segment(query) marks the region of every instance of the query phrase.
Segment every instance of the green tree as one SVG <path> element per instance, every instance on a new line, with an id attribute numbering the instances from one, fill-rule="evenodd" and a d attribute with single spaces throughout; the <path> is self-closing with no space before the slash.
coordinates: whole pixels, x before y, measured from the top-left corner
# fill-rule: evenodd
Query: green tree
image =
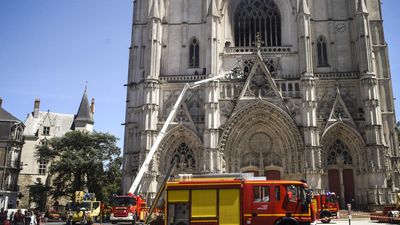
<path id="1" fill-rule="evenodd" d="M 120 192 L 122 160 L 120 156 L 120 148 L 116 146 L 117 138 L 111 134 L 96 132 L 91 133 L 87 132 L 72 131 L 59 138 L 53 138 L 44 142 L 37 146 L 36 159 L 50 162 L 49 171 L 49 175 L 52 176 L 52 188 L 49 194 L 55 199 L 66 196 L 72 199 L 76 190 L 87 190 L 88 192 L 95 193 L 98 200 L 107 200 L 110 194 Z"/>

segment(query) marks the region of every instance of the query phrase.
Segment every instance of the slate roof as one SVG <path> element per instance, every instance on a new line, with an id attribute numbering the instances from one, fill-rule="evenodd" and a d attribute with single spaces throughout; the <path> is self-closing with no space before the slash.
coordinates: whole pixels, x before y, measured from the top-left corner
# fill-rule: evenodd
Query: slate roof
<path id="1" fill-rule="evenodd" d="M 0 121 L 16 121 L 21 122 L 21 121 L 10 113 L 5 110 L 1 107 L 0 108 Z"/>
<path id="2" fill-rule="evenodd" d="M 75 119 L 76 121 L 93 122 L 92 115 L 91 117 L 91 112 L 89 103 L 86 90 L 85 90 L 79 107 L 78 112 Z"/>
<path id="3" fill-rule="evenodd" d="M 66 114 L 49 112 L 44 112 L 40 111 L 38 117 L 34 118 L 33 114 L 29 114 L 29 115 L 25 122 L 25 126 L 24 135 L 27 136 L 35 136 L 36 133 L 42 124 L 47 120 L 49 120 L 51 124 L 55 129 L 52 131 L 51 136 L 58 137 L 59 137 L 63 136 L 66 132 L 70 131 L 74 121 L 74 115 L 70 114 Z"/>

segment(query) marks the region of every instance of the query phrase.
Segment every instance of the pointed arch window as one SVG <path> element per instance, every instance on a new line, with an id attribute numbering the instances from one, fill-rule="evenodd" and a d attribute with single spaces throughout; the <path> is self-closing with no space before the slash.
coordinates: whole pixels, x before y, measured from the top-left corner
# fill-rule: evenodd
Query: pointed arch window
<path id="1" fill-rule="evenodd" d="M 265 47 L 266 46 L 281 46 L 281 18 L 279 10 L 277 6 L 273 0 L 242 0 L 239 4 L 235 12 L 234 19 L 235 17 L 235 43 L 237 47 L 249 47 L 255 45 L 256 37 L 257 33 L 259 33 L 261 38 L 261 45 Z"/>
<path id="2" fill-rule="evenodd" d="M 325 38 L 322 36 L 320 36 L 317 40 L 317 46 L 318 62 L 318 66 L 322 66 L 321 67 L 325 66 L 329 66 L 328 62 L 327 45 Z"/>
<path id="3" fill-rule="evenodd" d="M 351 165 L 353 164 L 353 160 L 351 155 L 349 151 L 347 146 L 340 140 L 336 140 L 330 148 L 329 151 L 327 158 L 328 165 L 336 165 L 339 163 L 345 165 Z"/>
<path id="4" fill-rule="evenodd" d="M 196 68 L 200 67 L 199 66 L 199 52 L 200 48 L 199 45 L 199 41 L 195 38 L 193 38 L 190 43 L 189 62 L 189 67 Z"/>

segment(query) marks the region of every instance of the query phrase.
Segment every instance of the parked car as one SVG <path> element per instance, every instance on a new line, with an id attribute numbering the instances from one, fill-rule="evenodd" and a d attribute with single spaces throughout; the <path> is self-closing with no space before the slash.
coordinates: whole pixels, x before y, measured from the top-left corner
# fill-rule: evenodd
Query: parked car
<path id="1" fill-rule="evenodd" d="M 65 206 L 51 206 L 53 207 L 49 208 L 46 214 L 47 219 L 50 220 L 65 220 Z"/>

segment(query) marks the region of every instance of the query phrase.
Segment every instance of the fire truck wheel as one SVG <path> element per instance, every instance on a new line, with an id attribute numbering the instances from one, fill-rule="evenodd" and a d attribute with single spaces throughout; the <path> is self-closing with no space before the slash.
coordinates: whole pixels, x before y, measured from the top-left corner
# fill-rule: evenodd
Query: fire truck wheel
<path id="1" fill-rule="evenodd" d="M 291 221 L 283 221 L 278 224 L 280 225 L 298 225 L 298 224 Z"/>
<path id="2" fill-rule="evenodd" d="M 298 223 L 294 218 L 290 217 L 283 217 L 285 218 L 281 218 L 276 224 L 277 225 L 298 225 Z"/>
<path id="3" fill-rule="evenodd" d="M 331 219 L 330 218 L 330 213 L 326 212 L 322 212 L 320 216 L 320 221 L 323 223 L 330 223 Z"/>

